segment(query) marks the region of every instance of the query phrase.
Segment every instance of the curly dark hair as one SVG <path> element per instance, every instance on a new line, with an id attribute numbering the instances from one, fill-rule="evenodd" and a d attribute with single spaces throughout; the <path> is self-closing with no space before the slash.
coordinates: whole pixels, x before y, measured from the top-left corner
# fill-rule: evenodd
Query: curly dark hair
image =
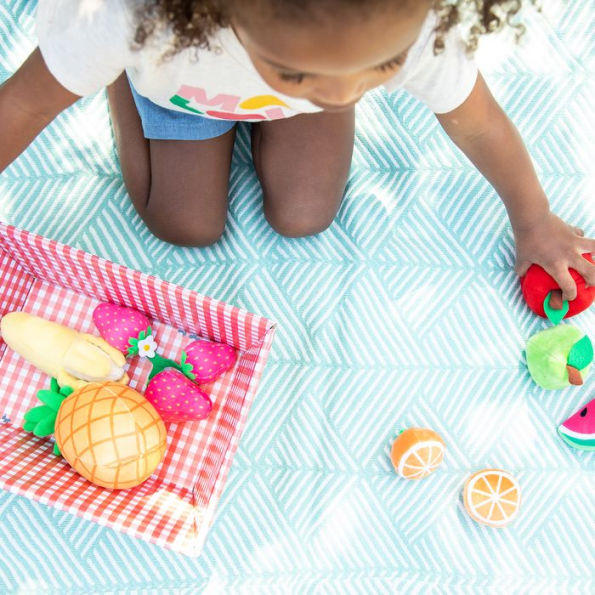
<path id="1" fill-rule="evenodd" d="M 134 42 L 137 48 L 141 48 L 161 24 L 169 27 L 173 33 L 172 47 L 165 52 L 165 57 L 170 57 L 187 48 L 210 49 L 209 39 L 219 29 L 229 26 L 234 9 L 246 10 L 247 0 L 145 0 L 136 10 L 137 21 Z M 526 29 L 516 19 L 524 0 L 433 0 L 433 8 L 438 16 L 434 53 L 440 53 L 444 48 L 444 37 L 451 28 L 460 23 L 465 25 L 467 49 L 471 52 L 476 49 L 480 36 L 498 31 L 508 26 L 516 30 L 517 40 Z M 348 4 L 353 8 L 368 10 L 374 5 L 381 6 L 387 4 L 387 0 L 368 0 L 364 3 L 359 0 L 330 0 L 324 3 L 313 0 L 251 0 L 266 6 L 276 18 L 308 19 L 314 13 L 326 12 L 327 17 L 332 9 Z M 533 5 L 538 6 L 538 0 L 525 0 Z"/>
<path id="2" fill-rule="evenodd" d="M 434 0 L 434 9 L 438 14 L 439 22 L 436 28 L 436 37 L 433 52 L 438 53 L 444 49 L 444 36 L 454 26 L 461 23 L 467 27 L 466 41 L 468 52 L 476 51 L 480 36 L 499 31 L 508 26 L 515 29 L 517 42 L 525 31 L 525 26 L 516 19 L 523 4 L 523 0 L 458 0 L 454 2 L 446 0 Z M 529 0 L 529 2 L 539 10 L 540 5 L 538 0 Z"/>

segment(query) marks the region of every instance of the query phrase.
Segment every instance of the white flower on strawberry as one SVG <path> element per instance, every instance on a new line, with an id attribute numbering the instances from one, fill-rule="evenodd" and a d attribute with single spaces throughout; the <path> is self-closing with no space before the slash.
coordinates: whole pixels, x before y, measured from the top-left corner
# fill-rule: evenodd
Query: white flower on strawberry
<path id="1" fill-rule="evenodd" d="M 158 346 L 152 335 L 148 335 L 145 339 L 138 340 L 138 353 L 140 357 L 146 357 L 151 358 L 155 357 L 156 350 Z"/>

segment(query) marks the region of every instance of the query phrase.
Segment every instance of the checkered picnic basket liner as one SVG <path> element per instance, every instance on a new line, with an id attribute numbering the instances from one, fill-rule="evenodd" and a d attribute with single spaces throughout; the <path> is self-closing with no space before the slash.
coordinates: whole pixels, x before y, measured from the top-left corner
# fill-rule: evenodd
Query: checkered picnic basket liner
<path id="1" fill-rule="evenodd" d="M 53 456 L 49 440 L 37 438 L 21 429 L 23 413 L 36 403 L 36 391 L 47 385 L 49 379 L 0 342 L 0 405 L 4 423 L 0 424 L 0 487 L 148 541 L 191 555 L 198 555 L 203 545 L 244 427 L 273 340 L 275 325 L 267 319 L 156 278 L 113 263 L 82 251 L 4 224 L 0 224 L 0 315 L 20 309 L 96 335 L 91 315 L 96 304 L 106 301 L 139 309 L 152 319 L 160 350 L 167 357 L 176 357 L 185 343 L 196 336 L 229 344 L 238 350 L 238 361 L 234 369 L 208 387 L 214 402 L 214 410 L 207 421 L 169 425 L 168 430 L 168 451 L 165 459 L 153 475 L 136 489 L 113 491 L 98 487 L 83 479 L 63 459 Z M 130 386 L 143 386 L 148 373 L 147 363 L 129 361 Z"/>

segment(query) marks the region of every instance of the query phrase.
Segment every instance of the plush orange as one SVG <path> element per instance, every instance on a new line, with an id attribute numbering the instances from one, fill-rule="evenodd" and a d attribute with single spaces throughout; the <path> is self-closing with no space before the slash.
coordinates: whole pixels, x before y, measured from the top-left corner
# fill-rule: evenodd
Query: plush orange
<path id="1" fill-rule="evenodd" d="M 465 483 L 463 494 L 465 508 L 472 519 L 479 523 L 494 527 L 504 527 L 514 520 L 518 513 L 521 500 L 520 484 L 509 472 L 497 469 L 483 469 L 470 476 Z"/>
<path id="2" fill-rule="evenodd" d="M 442 462 L 445 449 L 445 444 L 441 437 L 433 430 L 420 428 L 410 428 L 400 433 L 393 443 L 391 451 L 391 460 L 396 472 L 402 477 L 409 479 L 423 479 L 437 469 Z"/>

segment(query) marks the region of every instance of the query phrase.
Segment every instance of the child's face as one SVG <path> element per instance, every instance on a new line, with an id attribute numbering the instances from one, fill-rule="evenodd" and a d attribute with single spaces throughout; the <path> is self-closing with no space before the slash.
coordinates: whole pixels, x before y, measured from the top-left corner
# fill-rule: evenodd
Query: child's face
<path id="1" fill-rule="evenodd" d="M 327 111 L 341 111 L 351 108 L 366 91 L 378 86 L 395 75 L 404 62 L 407 51 L 417 38 L 431 5 L 429 0 L 421 0 L 401 9 L 395 8 L 367 16 L 365 20 L 338 18 L 336 22 L 325 25 L 318 23 L 308 25 L 261 19 L 243 23 L 233 21 L 234 30 L 262 78 L 273 88 L 285 95 L 307 99 Z"/>

